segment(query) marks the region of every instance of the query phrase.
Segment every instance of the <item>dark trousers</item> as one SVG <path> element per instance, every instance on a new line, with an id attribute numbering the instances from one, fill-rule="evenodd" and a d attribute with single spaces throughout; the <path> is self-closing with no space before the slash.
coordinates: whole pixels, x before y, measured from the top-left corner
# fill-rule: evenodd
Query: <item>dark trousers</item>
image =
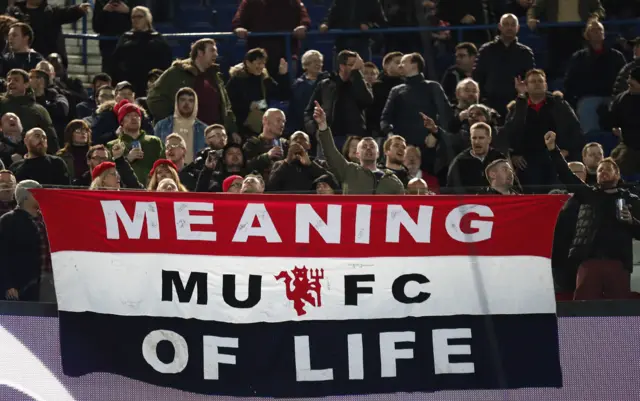
<path id="1" fill-rule="evenodd" d="M 629 298 L 630 294 L 630 272 L 625 270 L 621 261 L 606 259 L 589 259 L 582 262 L 578 269 L 576 284 L 576 289 L 574 295 L 574 300 L 624 299 Z"/>

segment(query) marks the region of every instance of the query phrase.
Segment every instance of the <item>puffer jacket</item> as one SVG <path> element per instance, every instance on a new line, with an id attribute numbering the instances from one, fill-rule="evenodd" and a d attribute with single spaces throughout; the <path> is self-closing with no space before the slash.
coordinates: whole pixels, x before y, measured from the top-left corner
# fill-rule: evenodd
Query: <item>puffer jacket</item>
<path id="1" fill-rule="evenodd" d="M 93 116 L 87 120 L 91 122 L 92 138 L 92 143 L 105 145 L 109 142 L 117 138 L 120 126 L 118 122 L 117 117 L 114 111 L 115 101 L 109 101 L 100 105 Z M 154 130 L 149 118 L 146 115 L 143 109 L 142 129 L 149 135 L 154 135 Z"/>

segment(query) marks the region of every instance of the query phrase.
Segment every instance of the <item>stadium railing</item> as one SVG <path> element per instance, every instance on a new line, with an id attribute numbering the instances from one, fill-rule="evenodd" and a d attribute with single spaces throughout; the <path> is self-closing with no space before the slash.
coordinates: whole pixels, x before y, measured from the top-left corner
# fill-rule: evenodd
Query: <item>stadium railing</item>
<path id="1" fill-rule="evenodd" d="M 430 32 L 449 31 L 456 35 L 458 41 L 462 41 L 463 31 L 482 30 L 496 30 L 496 24 L 491 25 L 432 26 L 425 26 L 373 29 L 365 31 L 350 29 L 331 29 L 326 33 L 315 30 L 308 31 L 305 35 L 310 36 L 321 35 L 325 36 L 358 35 L 366 34 L 367 35 L 401 33 L 432 31 Z M 162 33 L 166 39 L 193 40 L 208 37 L 216 39 L 229 38 L 237 38 L 233 32 L 183 32 L 181 33 Z M 118 40 L 117 36 L 103 36 L 87 32 L 86 16 L 82 23 L 82 33 L 64 33 L 65 38 L 82 39 L 82 48 L 83 64 L 87 64 L 87 41 L 92 40 Z M 563 27 L 579 27 L 584 26 L 585 22 L 567 22 L 563 23 L 539 23 L 536 30 Z M 606 26 L 627 26 L 640 25 L 640 19 L 626 19 L 624 20 L 606 20 L 601 22 Z M 269 37 L 280 36 L 291 39 L 293 32 L 249 32 L 250 37 Z M 291 65 L 292 57 L 291 40 L 285 40 L 287 60 Z M 289 73 L 294 73 L 292 68 Z"/>

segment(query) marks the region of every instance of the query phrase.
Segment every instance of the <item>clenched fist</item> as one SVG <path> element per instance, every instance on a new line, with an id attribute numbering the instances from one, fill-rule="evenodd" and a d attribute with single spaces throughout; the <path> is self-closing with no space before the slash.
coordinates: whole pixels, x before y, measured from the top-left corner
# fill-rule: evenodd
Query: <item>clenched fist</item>
<path id="1" fill-rule="evenodd" d="M 556 147 L 556 133 L 552 131 L 550 131 L 545 134 L 544 138 L 545 144 L 546 145 L 548 150 L 554 150 Z"/>

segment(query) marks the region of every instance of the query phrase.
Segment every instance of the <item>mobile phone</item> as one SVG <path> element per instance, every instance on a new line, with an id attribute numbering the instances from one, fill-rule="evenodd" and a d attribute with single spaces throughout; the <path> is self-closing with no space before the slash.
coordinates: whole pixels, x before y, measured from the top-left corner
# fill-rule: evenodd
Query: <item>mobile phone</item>
<path id="1" fill-rule="evenodd" d="M 275 138 L 277 139 L 274 139 L 272 143 L 273 147 L 279 147 L 281 146 L 281 142 L 279 138 Z"/>
<path id="2" fill-rule="evenodd" d="M 141 146 L 139 141 L 132 141 L 131 143 L 131 147 L 132 149 L 135 148 L 140 148 Z"/>

